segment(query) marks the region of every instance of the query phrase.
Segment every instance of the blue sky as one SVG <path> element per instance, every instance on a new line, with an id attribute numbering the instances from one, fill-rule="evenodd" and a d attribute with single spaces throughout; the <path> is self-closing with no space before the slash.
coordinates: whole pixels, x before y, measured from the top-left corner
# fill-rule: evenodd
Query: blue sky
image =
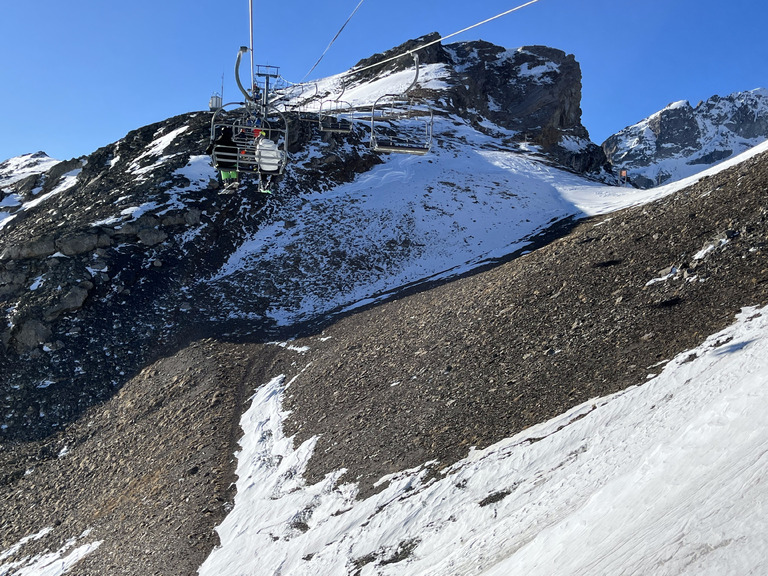
<path id="1" fill-rule="evenodd" d="M 128 131 L 184 112 L 207 109 L 208 97 L 225 81 L 225 99 L 237 99 L 232 71 L 239 46 L 248 44 L 248 0 L 133 0 L 127 3 L 104 0 L 31 0 L 6 2 L 0 11 L 4 27 L 0 36 L 0 160 L 41 149 L 59 160 L 87 154 L 124 136 Z M 693 105 L 711 96 L 768 86 L 768 39 L 765 34 L 768 4 L 751 0 L 540 0 L 535 4 L 452 39 L 448 42 L 482 39 L 510 48 L 533 44 L 549 45 L 575 55 L 583 70 L 583 122 L 595 143 L 678 100 L 689 100 Z M 344 71 L 361 59 L 435 30 L 444 36 L 521 4 L 523 0 L 484 0 L 466 3 L 449 0 L 366 0 L 311 77 L 321 77 Z M 257 62 L 280 66 L 283 77 L 296 82 L 303 78 L 359 0 L 294 1 L 270 2 L 254 0 Z"/>

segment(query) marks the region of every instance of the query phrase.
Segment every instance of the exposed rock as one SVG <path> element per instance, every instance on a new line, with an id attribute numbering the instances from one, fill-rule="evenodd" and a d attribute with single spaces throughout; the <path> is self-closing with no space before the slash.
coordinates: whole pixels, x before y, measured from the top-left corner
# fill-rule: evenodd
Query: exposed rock
<path id="1" fill-rule="evenodd" d="M 631 182 L 638 187 L 647 188 L 689 176 L 717 163 L 736 155 L 768 138 L 768 92 L 764 88 L 746 92 L 738 92 L 725 97 L 714 96 L 694 108 L 686 101 L 673 103 L 654 115 L 609 137 L 602 145 L 608 158 L 613 165 L 628 170 Z"/>
<path id="2" fill-rule="evenodd" d="M 56 248 L 52 237 L 41 237 L 19 244 L 7 246 L 0 254 L 0 261 L 34 258 L 38 259 L 47 257 L 55 253 Z"/>
<path id="3" fill-rule="evenodd" d="M 95 250 L 99 243 L 98 235 L 90 233 L 80 233 L 68 237 L 57 239 L 55 244 L 57 249 L 66 256 L 73 256 L 86 253 Z"/>
<path id="4" fill-rule="evenodd" d="M 509 143 L 541 146 L 542 150 L 559 164 L 581 173 L 600 171 L 606 167 L 607 160 L 601 148 L 590 141 L 588 132 L 581 123 L 581 69 L 574 56 L 559 50 L 543 46 L 528 46 L 511 50 L 482 41 L 473 41 L 444 46 L 437 44 L 419 52 L 421 64 L 449 64 L 454 70 L 449 96 L 448 111 L 465 116 L 472 113 L 479 115 L 475 128 L 483 130 L 482 118 L 515 132 Z M 359 62 L 355 67 L 362 68 L 430 42 L 440 36 L 436 33 L 418 39 L 409 41 L 394 49 Z M 402 70 L 414 65 L 406 57 L 386 65 L 385 70 Z M 425 96 L 431 93 L 428 89 L 414 92 Z"/>
<path id="5" fill-rule="evenodd" d="M 142 228 L 136 233 L 139 239 L 144 245 L 153 246 L 162 242 L 168 238 L 168 234 L 156 228 Z"/>
<path id="6" fill-rule="evenodd" d="M 87 289 L 79 286 L 75 286 L 66 293 L 57 304 L 46 311 L 46 320 L 50 321 L 53 320 L 63 313 L 78 310 L 82 307 L 89 294 Z"/>
<path id="7" fill-rule="evenodd" d="M 16 350 L 21 353 L 25 352 L 42 344 L 48 340 L 52 333 L 50 327 L 35 319 L 30 319 L 23 323 L 15 336 L 15 340 Z"/>

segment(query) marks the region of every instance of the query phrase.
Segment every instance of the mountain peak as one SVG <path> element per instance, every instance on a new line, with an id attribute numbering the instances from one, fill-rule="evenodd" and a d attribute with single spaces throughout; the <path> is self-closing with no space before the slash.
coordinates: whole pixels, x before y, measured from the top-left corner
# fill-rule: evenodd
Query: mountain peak
<path id="1" fill-rule="evenodd" d="M 685 100 L 672 103 L 662 110 L 608 138 L 602 145 L 606 155 L 614 166 L 628 169 L 631 181 L 637 186 L 645 188 L 690 176 L 708 167 L 732 157 L 768 139 L 768 90 L 759 88 L 750 91 L 736 92 L 724 97 L 715 95 L 693 107 Z"/>

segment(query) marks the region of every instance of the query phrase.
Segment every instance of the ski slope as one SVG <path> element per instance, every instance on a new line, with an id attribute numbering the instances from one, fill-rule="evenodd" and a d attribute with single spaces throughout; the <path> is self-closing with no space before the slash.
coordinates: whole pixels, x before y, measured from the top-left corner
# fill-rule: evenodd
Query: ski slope
<path id="1" fill-rule="evenodd" d="M 257 391 L 241 423 L 244 432 L 238 457 L 236 506 L 218 529 L 222 542 L 200 569 L 201 576 L 249 574 L 307 576 L 354 574 L 369 575 L 606 575 L 629 574 L 679 575 L 768 574 L 768 428 L 761 424 L 768 401 L 768 308 L 743 310 L 734 325 L 658 369 L 649 368 L 648 383 L 608 397 L 592 400 L 558 417 L 486 449 L 473 452 L 437 480 L 425 481 L 423 470 L 412 470 L 381 480 L 388 485 L 380 494 L 357 501 L 355 485 L 335 486 L 340 470 L 316 485 L 305 485 L 300 475 L 313 451 L 314 439 L 296 447 L 281 432 L 281 399 L 291 386 L 279 375 Z"/>

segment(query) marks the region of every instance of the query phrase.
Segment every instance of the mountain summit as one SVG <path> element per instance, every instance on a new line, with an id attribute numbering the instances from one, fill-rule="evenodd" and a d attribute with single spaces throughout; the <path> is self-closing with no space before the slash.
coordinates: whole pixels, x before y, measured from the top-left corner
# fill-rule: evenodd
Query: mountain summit
<path id="1" fill-rule="evenodd" d="M 648 188 L 690 176 L 744 151 L 768 139 L 768 90 L 757 89 L 746 92 L 738 92 L 725 97 L 714 96 L 693 108 L 688 101 L 675 102 L 650 117 L 611 136 L 602 144 L 610 163 L 617 168 L 627 169 L 633 183 L 643 188 Z"/>

